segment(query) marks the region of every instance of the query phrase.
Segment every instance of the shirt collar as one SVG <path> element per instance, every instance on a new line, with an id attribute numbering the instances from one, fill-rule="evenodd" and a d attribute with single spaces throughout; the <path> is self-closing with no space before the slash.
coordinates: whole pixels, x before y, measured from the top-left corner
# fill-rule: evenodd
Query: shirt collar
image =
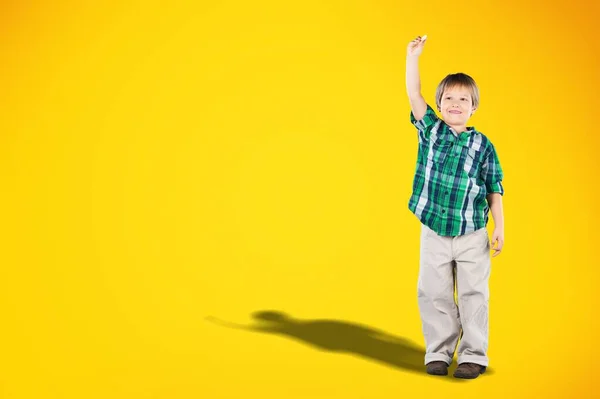
<path id="1" fill-rule="evenodd" d="M 451 127 L 448 125 L 447 125 L 449 129 L 454 135 L 458 136 L 461 134 L 465 133 L 468 135 L 472 133 L 476 133 L 476 130 L 474 126 L 467 126 L 466 128 L 467 130 L 459 134 Z"/>

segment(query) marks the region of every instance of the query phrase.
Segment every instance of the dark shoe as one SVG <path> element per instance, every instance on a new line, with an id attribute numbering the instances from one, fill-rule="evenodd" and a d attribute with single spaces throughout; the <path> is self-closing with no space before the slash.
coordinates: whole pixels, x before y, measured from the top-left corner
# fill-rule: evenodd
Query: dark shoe
<path id="1" fill-rule="evenodd" d="M 427 373 L 431 375 L 438 375 L 443 376 L 448 374 L 448 366 L 445 362 L 441 361 L 434 361 L 427 364 Z"/>
<path id="2" fill-rule="evenodd" d="M 481 374 L 483 374 L 486 370 L 487 367 L 472 363 L 463 363 L 458 366 L 453 375 L 456 378 L 469 379 L 473 379 L 477 378 Z"/>

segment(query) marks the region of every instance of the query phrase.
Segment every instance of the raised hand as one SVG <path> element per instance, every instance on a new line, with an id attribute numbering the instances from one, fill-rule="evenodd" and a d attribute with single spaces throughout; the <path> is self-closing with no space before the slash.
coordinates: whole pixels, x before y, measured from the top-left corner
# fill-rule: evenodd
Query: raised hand
<path id="1" fill-rule="evenodd" d="M 418 56 L 422 53 L 425 42 L 427 38 L 426 34 L 423 36 L 417 36 L 417 38 L 413 40 L 408 44 L 407 51 L 407 55 L 410 56 Z"/>

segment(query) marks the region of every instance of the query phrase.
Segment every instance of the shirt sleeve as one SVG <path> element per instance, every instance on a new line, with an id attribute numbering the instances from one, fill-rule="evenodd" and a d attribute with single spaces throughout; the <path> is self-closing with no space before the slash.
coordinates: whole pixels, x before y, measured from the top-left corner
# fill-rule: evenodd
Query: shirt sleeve
<path id="1" fill-rule="evenodd" d="M 503 177 L 503 173 L 496 150 L 490 142 L 490 148 L 482 166 L 482 176 L 485 182 L 486 190 L 488 194 L 495 193 L 499 193 L 500 195 L 504 195 L 504 189 L 502 183 Z"/>
<path id="2" fill-rule="evenodd" d="M 425 114 L 422 119 L 417 121 L 411 110 L 410 117 L 411 123 L 417 128 L 419 136 L 419 141 L 422 142 L 428 141 L 431 134 L 432 129 L 439 120 L 439 119 L 434 110 L 428 105 Z"/>

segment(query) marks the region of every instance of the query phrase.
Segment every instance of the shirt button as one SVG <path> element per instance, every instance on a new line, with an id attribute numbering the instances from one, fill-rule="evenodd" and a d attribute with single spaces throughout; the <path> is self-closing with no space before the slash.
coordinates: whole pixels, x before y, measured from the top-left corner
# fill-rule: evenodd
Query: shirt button
<path id="1" fill-rule="evenodd" d="M 442 209 L 442 213 L 445 213 L 447 211 L 443 210 Z"/>

